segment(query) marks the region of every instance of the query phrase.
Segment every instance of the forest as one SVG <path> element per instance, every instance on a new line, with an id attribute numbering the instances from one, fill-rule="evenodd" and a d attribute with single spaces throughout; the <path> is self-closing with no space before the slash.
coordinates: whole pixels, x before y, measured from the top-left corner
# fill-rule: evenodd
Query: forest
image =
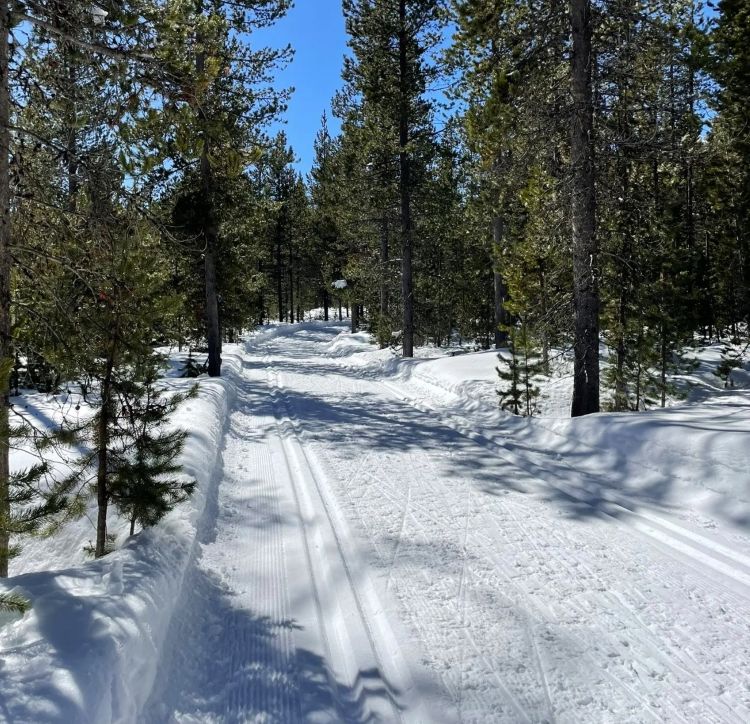
<path id="1" fill-rule="evenodd" d="M 6 576 L 18 536 L 56 529 L 97 501 L 96 557 L 108 552 L 107 516 L 113 507 L 135 527 L 151 526 L 192 491 L 175 462 L 186 436 L 162 425 L 192 391 L 165 400 L 158 390 L 163 346 L 191 350 L 183 374 L 221 376 L 222 345 L 269 321 L 300 322 L 313 309 L 324 319 L 344 317 L 408 359 L 420 345 L 444 346 L 459 337 L 481 349 L 508 348 L 518 381 L 568 351 L 574 360 L 572 416 L 665 405 L 670 373 L 684 363 L 682 350 L 697 340 L 747 341 L 750 298 L 750 2 L 723 0 L 714 5 L 693 0 L 551 0 L 342 0 L 348 42 L 340 90 L 330 101 L 339 132 L 322 113 L 311 173 L 301 173 L 280 122 L 293 89 L 280 88 L 274 78 L 293 58 L 295 48 L 259 46 L 255 36 L 289 11 L 291 0 L 1 0 L 0 7 L 0 411 L 0 576 Z M 82 392 L 76 413 L 48 430 L 39 429 L 11 399 L 25 388 L 53 394 L 74 386 Z M 83 450 L 64 476 L 55 475 L 48 451 L 76 444 Z M 19 445 L 36 449 L 37 463 L 11 473 L 8 453 Z"/>

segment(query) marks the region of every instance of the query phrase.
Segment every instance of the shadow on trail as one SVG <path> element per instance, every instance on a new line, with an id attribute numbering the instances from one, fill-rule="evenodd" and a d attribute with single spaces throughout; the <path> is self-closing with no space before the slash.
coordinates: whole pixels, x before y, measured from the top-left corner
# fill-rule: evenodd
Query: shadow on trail
<path id="1" fill-rule="evenodd" d="M 322 656 L 296 643 L 294 634 L 302 628 L 295 620 L 260 615 L 246 606 L 216 571 L 200 561 L 200 546 L 196 546 L 196 562 L 189 566 L 182 590 L 181 602 L 171 622 L 160 664 L 160 672 L 141 719 L 146 724 L 163 724 L 179 721 L 237 724 L 251 721 L 295 724 L 299 722 L 336 721 L 360 724 L 371 721 L 374 702 L 388 700 L 396 706 L 401 692 L 388 684 L 380 670 L 360 671 L 352 685 L 344 684 L 334 674 Z M 227 489 L 219 501 L 220 485 L 212 485 L 198 531 L 198 542 L 205 546 L 215 542 L 223 525 L 237 526 L 246 531 L 300 524 L 294 518 L 280 515 L 274 496 L 259 483 L 251 469 L 226 470 L 222 460 L 217 471 L 219 481 L 233 475 L 242 495 L 235 500 Z M 243 384 L 238 388 L 227 440 L 263 442 L 277 425 L 257 425 L 258 417 L 273 416 L 274 402 L 265 386 Z"/>
<path id="2" fill-rule="evenodd" d="M 285 642 L 299 626 L 292 620 L 273 620 L 237 606 L 218 577 L 195 567 L 185 581 L 185 595 L 191 599 L 186 611 L 177 612 L 168 640 L 173 643 L 161 665 L 178 676 L 171 681 L 162 679 L 151 693 L 142 721 L 148 724 L 173 722 L 183 716 L 186 721 L 202 721 L 235 724 L 253 721 L 297 723 L 322 719 L 346 722 L 367 722 L 367 701 L 372 698 L 389 696 L 377 672 L 361 672 L 358 684 L 354 689 L 337 682 L 320 656 L 303 648 L 288 648 Z M 200 611 L 200 616 L 189 615 Z"/>
<path id="3" fill-rule="evenodd" d="M 331 341 L 331 330 L 325 329 L 296 332 L 253 351 L 259 358 L 245 361 L 246 370 L 266 370 L 263 351 L 272 356 L 274 368 L 284 375 L 357 381 L 362 391 L 355 396 L 346 394 L 346 382 L 340 395 L 312 392 L 296 383 L 284 391 L 302 434 L 334 443 L 356 457 L 366 450 L 404 452 L 415 449 L 432 451 L 443 456 L 446 475 L 470 479 L 489 495 L 511 490 L 538 493 L 561 508 L 568 518 L 583 519 L 605 515 L 617 518 L 623 511 L 613 504 L 622 502 L 632 509 L 643 506 L 670 511 L 676 503 L 675 494 L 680 482 L 669 469 L 650 467 L 647 455 L 639 450 L 649 441 L 643 423 L 651 429 L 668 426 L 688 432 L 704 430 L 699 422 L 686 419 L 665 419 L 639 415 L 612 417 L 607 421 L 628 444 L 596 446 L 585 444 L 585 427 L 575 428 L 581 440 L 547 430 L 543 420 L 508 417 L 498 426 L 496 417 L 483 426 L 481 411 L 477 411 L 470 430 L 424 412 L 373 387 L 378 377 L 366 369 L 337 364 L 334 359 L 321 356 L 319 342 Z M 717 501 L 715 514 L 741 528 L 750 526 L 750 505 L 738 503 L 733 499 Z M 722 443 L 722 434 L 708 428 L 695 452 L 696 460 L 715 456 Z M 723 407 L 716 414 L 730 419 L 738 410 Z M 421 360 L 407 361 L 407 372 L 419 365 Z M 468 416 L 459 406 L 454 412 L 460 417 Z M 750 497 L 750 474 L 746 488 Z"/>

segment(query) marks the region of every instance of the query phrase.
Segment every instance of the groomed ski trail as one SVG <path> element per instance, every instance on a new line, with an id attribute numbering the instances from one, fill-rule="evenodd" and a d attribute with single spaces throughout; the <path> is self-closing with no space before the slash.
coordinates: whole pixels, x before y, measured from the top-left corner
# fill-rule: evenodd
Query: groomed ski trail
<path id="1" fill-rule="evenodd" d="M 398 722 L 451 721 L 428 706 L 441 698 L 427 695 L 428 683 L 416 684 L 411 669 L 368 578 L 368 574 L 343 521 L 290 420 L 281 377 L 267 357 L 259 364 L 248 359 L 238 384 L 237 399 L 226 438 L 214 499 L 210 501 L 199 531 L 199 542 L 164 649 L 160 673 L 144 714 L 145 722 L 280 722 Z"/>
<path id="2" fill-rule="evenodd" d="M 365 377 L 325 353 L 342 325 L 311 324 L 274 327 L 251 338 L 225 448 L 217 495 L 207 514 L 145 719 L 149 722 L 368 722 L 742 722 L 750 720 L 750 593 L 746 560 L 645 509 L 629 510 L 626 500 L 587 502 L 590 477 L 576 472 L 574 463 L 473 427 L 470 420 L 447 416 L 402 385 Z"/>

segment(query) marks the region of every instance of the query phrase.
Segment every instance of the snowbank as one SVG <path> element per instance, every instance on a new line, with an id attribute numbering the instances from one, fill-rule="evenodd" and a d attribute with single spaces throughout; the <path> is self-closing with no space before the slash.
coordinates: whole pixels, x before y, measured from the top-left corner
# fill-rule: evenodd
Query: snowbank
<path id="1" fill-rule="evenodd" d="M 218 481 L 215 474 L 228 410 L 234 391 L 233 379 L 242 368 L 239 347 L 227 346 L 223 352 L 225 379 L 201 379 L 199 396 L 185 403 L 175 416 L 175 423 L 191 433 L 182 456 L 185 472 L 199 482 L 194 496 L 156 527 L 140 533 L 107 558 L 62 570 L 28 573 L 8 579 L 5 589 L 16 588 L 31 600 L 34 608 L 24 617 L 6 624 L 0 631 L 0 690 L 2 694 L 0 719 L 13 722 L 122 723 L 136 721 L 153 685 L 160 652 L 183 581 L 184 573 L 196 545 L 196 531 L 208 497 Z M 193 384 L 191 380 L 171 380 L 169 384 L 177 389 Z M 48 548 L 56 547 L 56 539 L 45 541 Z"/>
<path id="2" fill-rule="evenodd" d="M 342 333 L 329 342 L 326 353 L 353 373 L 386 380 L 409 401 L 443 414 L 449 424 L 481 436 L 499 449 L 512 447 L 517 454 L 520 447 L 547 451 L 547 459 L 529 459 L 529 465 L 545 466 L 550 484 L 577 485 L 579 499 L 589 501 L 601 498 L 659 509 L 683 517 L 688 515 L 709 532 L 719 521 L 744 530 L 750 523 L 750 364 L 732 372 L 733 388 L 726 389 L 714 372 L 721 360 L 722 344 L 693 349 L 697 365 L 694 371 L 678 375 L 673 379 L 689 395 L 686 401 L 671 400 L 673 406 L 637 413 L 609 413 L 569 419 L 569 405 L 572 382 L 566 372 L 567 360 L 558 360 L 556 373 L 541 384 L 541 418 L 517 418 L 498 409 L 495 392 L 498 386 L 496 350 L 453 355 L 448 351 L 431 348 L 419 348 L 414 359 L 401 359 L 391 350 L 375 350 L 362 335 Z M 347 349 L 349 357 L 339 354 Z"/>

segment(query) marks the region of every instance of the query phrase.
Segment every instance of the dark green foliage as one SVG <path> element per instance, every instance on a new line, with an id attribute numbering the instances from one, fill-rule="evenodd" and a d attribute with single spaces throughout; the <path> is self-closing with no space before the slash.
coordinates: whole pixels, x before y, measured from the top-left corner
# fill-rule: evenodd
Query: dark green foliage
<path id="1" fill-rule="evenodd" d="M 155 524 L 176 505 L 186 500 L 193 493 L 195 482 L 184 479 L 177 460 L 183 448 L 187 434 L 184 430 L 168 428 L 169 418 L 184 400 L 195 395 L 197 388 L 186 394 L 169 394 L 160 388 L 158 379 L 159 359 L 152 356 L 130 379 L 119 382 L 116 391 L 119 410 L 110 440 L 111 447 L 109 493 L 119 512 L 131 521 L 131 535 L 137 522 L 144 528 Z"/>
<path id="2" fill-rule="evenodd" d="M 16 593 L 8 593 L 0 592 L 0 612 L 10 612 L 22 614 L 28 611 L 31 607 L 31 603 L 21 595 Z"/>
<path id="3" fill-rule="evenodd" d="M 186 378 L 195 378 L 206 372 L 206 363 L 199 363 L 190 352 L 181 373 L 181 377 Z"/>
<path id="4" fill-rule="evenodd" d="M 722 381 L 725 388 L 735 387 L 731 374 L 733 370 L 742 367 L 743 355 L 739 352 L 730 347 L 725 347 L 722 352 L 722 358 L 718 367 L 714 370 L 714 374 Z"/>
<path id="5" fill-rule="evenodd" d="M 544 366 L 532 346 L 526 324 L 521 323 L 508 329 L 508 351 L 510 356 L 507 360 L 502 354 L 497 355 L 501 363 L 496 369 L 502 385 L 497 392 L 501 409 L 508 411 L 515 415 L 532 416 L 536 411 L 536 401 L 540 393 L 539 387 L 534 382 L 534 378 L 542 373 Z"/>

